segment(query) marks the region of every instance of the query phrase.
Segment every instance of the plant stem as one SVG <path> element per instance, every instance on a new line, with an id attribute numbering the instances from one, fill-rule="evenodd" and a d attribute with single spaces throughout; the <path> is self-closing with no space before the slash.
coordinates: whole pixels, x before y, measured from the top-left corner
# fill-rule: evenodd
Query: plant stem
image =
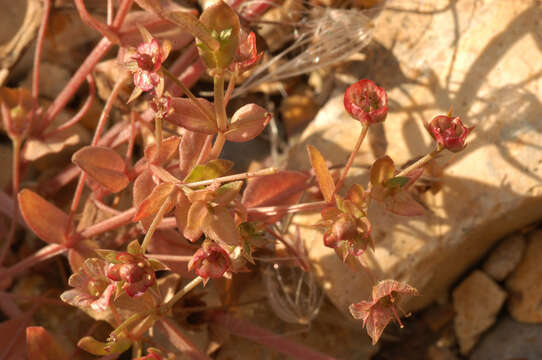
<path id="1" fill-rule="evenodd" d="M 157 147 L 156 152 L 157 157 L 159 153 L 162 145 L 162 117 L 158 115 L 155 119 L 155 134 Z"/>
<path id="2" fill-rule="evenodd" d="M 417 161 L 406 168 L 400 171 L 395 177 L 399 177 L 408 175 L 410 172 L 423 166 L 428 162 L 436 158 L 439 153 L 443 150 L 443 148 L 439 149 L 437 148 Z"/>
<path id="3" fill-rule="evenodd" d="M 232 175 L 217 178 L 213 179 L 183 184 L 185 186 L 191 188 L 197 188 L 201 186 L 209 185 L 213 183 L 221 183 L 251 178 L 261 176 L 265 176 L 275 174 L 279 171 L 277 170 L 279 169 L 272 167 L 264 169 L 253 172 L 248 172 Z"/>
<path id="4" fill-rule="evenodd" d="M 273 333 L 266 329 L 257 326 L 242 319 L 231 316 L 224 312 L 218 311 L 213 314 L 211 319 L 216 324 L 222 327 L 234 335 L 240 336 L 265 346 L 295 359 L 318 360 L 333 360 L 334 358 L 330 356 L 311 349 L 301 344 L 296 343 L 280 335 Z"/>
<path id="5" fill-rule="evenodd" d="M 202 352 L 188 339 L 182 333 L 178 327 L 173 321 L 169 319 L 164 317 L 158 323 L 158 325 L 165 334 L 175 348 L 182 352 L 185 357 L 192 360 L 209 360 L 211 359 Z"/>
<path id="6" fill-rule="evenodd" d="M 362 123 L 362 128 L 356 144 L 346 164 L 339 180 L 336 185 L 332 198 L 333 199 L 335 194 L 339 191 L 343 184 L 349 170 L 352 165 L 355 158 L 365 138 L 368 131 L 369 126 Z"/>
<path id="7" fill-rule="evenodd" d="M 227 106 L 232 94 L 235 87 L 236 78 L 237 76 L 237 72 L 233 72 L 229 80 L 228 85 L 224 99 L 224 106 Z"/>
<path id="8" fill-rule="evenodd" d="M 171 298 L 168 302 L 163 305 L 163 307 L 168 309 L 172 307 L 175 303 L 205 280 L 202 277 L 198 276 L 191 281 L 187 284 Z"/>
<path id="9" fill-rule="evenodd" d="M 66 252 L 67 248 L 63 245 L 57 244 L 49 244 L 23 260 L 19 262 L 4 270 L 0 271 L 0 280 L 4 279 L 8 277 L 13 276 L 31 267 L 40 262 L 44 261 L 57 255 Z"/>
<path id="10" fill-rule="evenodd" d="M 219 131 L 216 138 L 209 156 L 210 159 L 217 159 L 220 155 L 225 144 L 226 140 L 225 134 L 224 133 Z"/>
<path id="11" fill-rule="evenodd" d="M 150 242 L 158 225 L 162 220 L 165 214 L 174 204 L 177 193 L 176 191 L 173 191 L 162 205 L 159 210 L 156 214 L 149 228 L 141 245 L 141 250 L 144 254 Z"/>
<path id="12" fill-rule="evenodd" d="M 206 118 L 211 122 L 215 122 L 214 115 L 212 114 L 201 104 L 193 93 L 174 75 L 170 72 L 164 67 L 162 68 L 163 73 L 175 83 L 187 96 Z"/>
<path id="13" fill-rule="evenodd" d="M 225 132 L 227 129 L 227 119 L 224 100 L 224 77 L 223 73 L 219 72 L 218 74 L 214 76 L 214 102 L 216 114 L 216 119 L 217 125 L 219 132 Z"/>
<path id="14" fill-rule="evenodd" d="M 39 29 L 35 51 L 34 55 L 33 66 L 32 92 L 32 96 L 34 100 L 37 109 L 39 93 L 40 66 L 42 52 L 45 35 L 51 7 L 51 0 L 44 0 L 43 18 Z"/>
<path id="15" fill-rule="evenodd" d="M 292 205 L 283 205 L 263 207 L 259 207 L 247 208 L 248 214 L 257 215 L 259 214 L 271 216 L 276 215 L 282 215 L 288 213 L 294 213 L 306 211 L 310 211 L 319 210 L 328 204 L 326 201 L 320 201 L 316 202 Z"/>
<path id="16" fill-rule="evenodd" d="M 135 214 L 136 210 L 135 208 L 131 208 L 115 216 L 103 221 L 90 226 L 81 231 L 80 235 L 84 238 L 88 238 L 96 236 L 111 230 L 127 224 L 131 222 Z"/>
<path id="17" fill-rule="evenodd" d="M 18 217 L 18 206 L 17 195 L 19 191 L 20 177 L 20 152 L 22 140 L 16 137 L 12 139 L 12 146 L 13 150 L 12 159 L 12 193 L 13 199 L 12 216 L 12 220 L 7 238 L 5 238 L 5 242 L 3 243 L 0 255 L 0 265 L 3 263 L 15 236 L 15 232 L 17 227 Z"/>

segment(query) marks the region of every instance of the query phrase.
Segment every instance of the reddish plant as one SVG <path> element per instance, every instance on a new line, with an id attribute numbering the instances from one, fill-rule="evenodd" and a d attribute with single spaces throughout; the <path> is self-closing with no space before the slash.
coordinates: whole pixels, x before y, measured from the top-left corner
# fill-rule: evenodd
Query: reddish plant
<path id="1" fill-rule="evenodd" d="M 404 216 L 420 216 L 424 209 L 408 191 L 423 172 L 423 165 L 446 149 L 456 152 L 464 148 L 469 129 L 456 117 L 438 115 L 426 127 L 437 142 L 436 149 L 409 167 L 398 172 L 392 159 L 386 156 L 372 163 L 369 187 L 353 184 L 345 196 L 338 194 L 371 125 L 386 120 L 388 109 L 386 91 L 365 78 L 345 90 L 344 107 L 362 125 L 358 141 L 338 177 L 333 177 L 323 155 L 313 146 L 306 147 L 312 168 L 293 172 L 272 168 L 233 174 L 234 162 L 221 158 L 225 142 L 247 142 L 259 136 L 270 122 L 273 114 L 257 104 L 244 104 L 227 116 L 226 108 L 240 75 L 256 66 L 262 57 L 256 46 L 256 34 L 243 28 L 235 10 L 221 0 L 204 10 L 198 18 L 196 10 L 187 10 L 167 0 L 135 0 L 142 10 L 131 11 L 132 0 L 122 0 L 108 8 L 107 24 L 91 16 L 82 0 L 74 0 L 83 21 L 104 36 L 57 98 L 47 107 L 40 107 L 38 86 L 41 49 L 52 1 L 45 0 L 44 20 L 38 37 L 32 90 L 0 88 L 0 108 L 4 127 L 13 144 L 12 198 L 0 197 L 11 216 L 11 228 L 0 254 L 0 266 L 9 254 L 21 214 L 24 224 L 48 245 L 7 268 L 0 267 L 0 283 L 10 280 L 32 266 L 60 254 L 67 254 L 72 274 L 60 300 L 83 311 L 96 320 L 105 320 L 113 329 L 104 342 L 88 335 L 78 340 L 77 347 L 99 357 L 114 358 L 131 347 L 134 359 L 157 360 L 165 358 L 166 350 L 146 346 L 155 342 L 151 335 L 157 330 L 178 350 L 194 360 L 207 358 L 204 349 L 198 349 L 183 333 L 185 329 L 172 319 L 173 309 L 200 297 L 190 293 L 200 284 L 250 271 L 259 259 L 254 253 L 288 257 L 302 273 L 311 269 L 298 235 L 293 243 L 288 235 L 278 231 L 277 223 L 289 224 L 289 214 L 320 210 L 324 245 L 334 248 L 341 261 L 354 262 L 366 251 L 374 250 L 369 212 L 372 200 L 382 203 L 387 211 Z M 36 188 L 19 190 L 23 168 L 40 156 L 59 151 L 70 143 L 67 130 L 77 124 L 89 110 L 95 94 L 91 73 L 105 54 L 115 46 L 119 49 L 116 63 L 122 64 L 99 118 L 91 141 L 72 155 L 72 163 L 48 182 L 41 182 Z M 372 300 L 350 305 L 352 316 L 362 321 L 375 344 L 392 318 L 401 324 L 397 311 L 402 295 L 417 295 L 416 289 L 405 283 L 385 279 L 374 286 Z M 331 358 L 223 313 L 209 310 L 204 318 L 232 332 L 301 359 L 327 359 Z M 300 323 L 308 323 L 316 314 L 320 301 L 313 278 L 301 276 L 294 297 L 276 271 L 284 297 L 274 296 L 274 308 L 286 302 L 296 305 L 306 285 L 310 311 L 296 313 L 294 305 L 282 314 L 285 319 L 302 314 Z M 36 358 L 69 358 L 44 328 L 29 326 L 26 332 L 29 357 Z M 60 125 L 53 123 L 87 78 L 90 94 L 80 111 Z M 189 88 L 206 69 L 213 82 L 213 99 L 197 98 Z M 65 211 L 46 198 L 77 179 L 71 204 Z M 88 224 L 79 204 L 83 201 L 108 214 L 107 219 Z M 119 112 L 127 116 L 108 127 L 111 110 L 122 101 Z M 304 194 L 317 183 L 321 201 L 306 201 Z M 24 329 L 29 323 L 33 310 L 12 323 Z M 223 310 L 237 301 L 227 294 L 222 299 Z M 127 101 L 122 92 L 130 78 L 133 90 Z M 165 61 L 171 53 L 177 56 L 170 67 Z M 142 140 L 141 157 L 136 158 L 139 136 Z M 16 336 L 4 352 L 9 355 Z"/>

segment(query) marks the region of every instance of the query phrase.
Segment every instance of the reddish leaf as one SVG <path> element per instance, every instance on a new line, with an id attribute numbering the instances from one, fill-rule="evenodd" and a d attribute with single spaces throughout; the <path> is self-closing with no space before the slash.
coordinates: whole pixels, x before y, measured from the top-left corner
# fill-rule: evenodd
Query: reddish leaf
<path id="1" fill-rule="evenodd" d="M 152 144 L 148 146 L 145 150 L 145 157 L 149 163 L 159 165 L 161 165 L 165 163 L 173 157 L 178 149 L 180 138 L 176 136 L 172 136 L 162 141 L 160 148 L 160 150 L 157 154 L 157 144 Z"/>
<path id="2" fill-rule="evenodd" d="M 129 180 L 125 172 L 125 163 L 119 154 L 110 148 L 94 146 L 87 146 L 76 152 L 72 157 L 72 161 L 91 177 L 109 190 L 114 193 L 121 191 L 129 184 Z"/>
<path id="3" fill-rule="evenodd" d="M 157 213 L 170 194 L 174 191 L 175 185 L 171 183 L 163 183 L 154 188 L 154 189 L 150 195 L 141 202 L 136 211 L 133 221 L 135 222 L 140 220 L 146 217 L 152 216 Z M 171 207 L 165 211 L 167 212 L 173 208 L 174 204 L 172 203 Z"/>
<path id="4" fill-rule="evenodd" d="M 29 359 L 25 355 L 25 343 L 24 330 L 31 320 L 32 318 L 28 313 L 6 321 L 0 322 L 0 358 L 3 359 L 18 360 Z"/>
<path id="5" fill-rule="evenodd" d="M 309 176 L 301 172 L 289 171 L 281 171 L 275 174 L 253 178 L 248 183 L 242 198 L 242 202 L 247 208 L 251 207 L 264 206 L 287 205 L 294 203 L 298 200 L 291 201 L 292 197 L 300 196 L 301 192 L 308 188 L 307 180 Z"/>
<path id="6" fill-rule="evenodd" d="M 184 229 L 186 228 L 188 220 L 188 215 L 191 205 L 191 203 L 183 191 L 179 191 L 177 199 L 177 202 L 175 210 L 175 215 L 177 226 L 180 232 L 184 234 Z"/>
<path id="7" fill-rule="evenodd" d="M 164 182 L 169 183 L 180 183 L 180 180 L 178 179 L 172 174 L 161 166 L 156 166 L 151 164 L 150 167 L 152 174 L 159 179 Z"/>
<path id="8" fill-rule="evenodd" d="M 192 131 L 213 135 L 217 133 L 217 126 L 215 122 L 207 118 L 200 108 L 193 103 L 192 100 L 185 98 L 173 98 L 171 104 L 171 105 L 174 110 L 171 114 L 166 117 L 167 120 L 174 124 L 185 128 Z M 203 107 L 207 109 L 209 114 L 214 114 L 215 110 L 213 104 L 206 100 L 200 98 L 198 100 Z"/>
<path id="9" fill-rule="evenodd" d="M 210 142 L 206 149 L 204 149 L 206 139 L 210 135 L 191 131 L 186 131 L 180 142 L 179 149 L 179 168 L 181 172 L 181 178 L 184 178 L 192 169 L 196 165 L 201 153 L 204 152 L 204 155 L 210 151 Z"/>
<path id="10" fill-rule="evenodd" d="M 255 104 L 247 104 L 237 110 L 232 117 L 231 124 L 228 130 L 225 134 L 227 140 L 234 142 L 245 142 L 253 139 L 261 133 L 269 122 L 271 118 L 271 114 L 265 109 Z"/>
<path id="11" fill-rule="evenodd" d="M 152 172 L 147 169 L 138 176 L 134 182 L 133 191 L 133 206 L 138 207 L 145 198 L 150 195 L 157 184 L 153 179 Z"/>
<path id="12" fill-rule="evenodd" d="M 233 217 L 230 211 L 223 207 L 217 207 L 210 210 L 208 215 L 204 219 L 202 226 L 203 231 L 207 237 L 221 244 L 234 245 L 240 244 L 240 236 Z"/>
<path id="13" fill-rule="evenodd" d="M 307 145 L 307 149 L 309 156 L 311 164 L 315 172 L 321 192 L 327 202 L 331 201 L 333 194 L 335 190 L 335 185 L 324 159 L 320 152 L 314 147 L 310 145 Z"/>
<path id="14" fill-rule="evenodd" d="M 27 353 L 28 358 L 34 360 L 60 360 L 69 359 L 68 355 L 64 351 L 50 334 L 43 327 L 35 326 L 31 326 L 26 329 Z"/>
<path id="15" fill-rule="evenodd" d="M 68 226 L 68 216 L 54 205 L 44 199 L 39 195 L 28 189 L 23 189 L 18 195 L 19 206 L 24 219 L 28 225 L 40 239 L 51 244 L 56 243 L 61 244 L 65 242 L 66 238 L 65 232 Z"/>

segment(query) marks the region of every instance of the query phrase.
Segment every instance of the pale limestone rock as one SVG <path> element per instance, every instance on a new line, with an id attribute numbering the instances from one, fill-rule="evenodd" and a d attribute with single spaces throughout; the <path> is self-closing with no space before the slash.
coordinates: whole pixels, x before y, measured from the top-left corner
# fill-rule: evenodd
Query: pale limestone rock
<path id="1" fill-rule="evenodd" d="M 510 299 L 508 305 L 508 309 L 512 317 L 517 321 L 528 323 L 542 323 L 542 234 L 542 230 L 538 230 L 529 235 L 524 257 L 516 269 L 508 278 L 506 282 L 506 286 L 510 295 Z"/>
<path id="2" fill-rule="evenodd" d="M 497 281 L 502 281 L 514 270 L 521 260 L 524 252 L 526 242 L 524 236 L 517 234 L 502 240 L 500 244 L 492 251 L 489 257 L 485 262 L 483 266 L 483 270 Z"/>
<path id="3" fill-rule="evenodd" d="M 453 303 L 456 314 L 454 321 L 454 329 L 459 343 L 461 354 L 468 354 L 477 342 L 481 334 L 491 326 L 495 322 L 497 314 L 501 308 L 506 298 L 506 293 L 488 276 L 484 273 L 478 270 L 469 275 L 453 292 Z"/>
<path id="4" fill-rule="evenodd" d="M 432 144 L 421 123 L 422 119 L 429 120 L 437 114 L 445 114 L 451 105 L 468 126 L 476 125 L 469 144 L 463 152 L 439 160 L 440 164 L 448 163 L 439 191 L 420 194 L 419 198 L 430 209 L 426 215 L 418 218 L 404 218 L 385 213 L 376 205 L 370 211 L 377 251 L 363 256 L 378 279 L 392 278 L 407 282 L 420 290 L 421 295 L 404 305 L 406 311 L 417 310 L 441 297 L 465 270 L 479 260 L 497 240 L 523 226 L 542 218 L 542 120 L 542 82 L 538 74 L 542 71 L 542 21 L 542 8 L 537 2 L 524 0 L 511 2 L 460 0 L 451 9 L 446 1 L 422 2 L 400 2 L 401 6 L 423 6 L 421 13 L 384 10 L 375 21 L 375 42 L 367 50 L 367 60 L 349 65 L 338 78 L 335 94 L 302 135 L 300 144 L 292 149 L 288 166 L 292 168 L 309 168 L 305 144 L 315 145 L 329 161 L 335 164 L 344 163 L 358 136 L 360 125 L 343 111 L 342 94 L 347 85 L 364 77 L 369 77 L 388 90 L 391 109 L 385 124 L 369 129 L 374 141 L 363 145 L 348 182 L 367 185 L 367 168 L 377 156 L 387 153 L 400 165 L 424 155 L 432 149 Z M 347 314 L 348 305 L 370 297 L 371 283 L 363 271 L 354 272 L 340 262 L 332 250 L 323 246 L 322 235 L 319 231 L 304 228 L 302 235 L 319 277 L 331 301 Z M 313 225 L 319 218 L 319 214 L 297 216 L 293 221 Z M 455 33 L 454 10 L 459 14 Z"/>

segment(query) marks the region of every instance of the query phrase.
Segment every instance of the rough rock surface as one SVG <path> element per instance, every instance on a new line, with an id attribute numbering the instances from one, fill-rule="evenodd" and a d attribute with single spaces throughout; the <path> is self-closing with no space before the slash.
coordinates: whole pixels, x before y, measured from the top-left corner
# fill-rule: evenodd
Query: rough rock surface
<path id="1" fill-rule="evenodd" d="M 468 276 L 453 292 L 453 303 L 456 314 L 454 321 L 454 328 L 459 344 L 461 353 L 466 354 L 472 349 L 478 340 L 480 335 L 486 330 L 495 322 L 497 314 L 503 305 L 506 298 L 506 294 L 489 276 L 482 272 L 477 270 Z"/>
<path id="2" fill-rule="evenodd" d="M 526 324 L 519 323 L 508 317 L 503 319 L 485 335 L 473 352 L 470 358 L 472 360 L 518 359 L 542 359 L 542 325 Z"/>
<path id="3" fill-rule="evenodd" d="M 406 311 L 418 309 L 445 295 L 448 288 L 501 237 L 542 217 L 542 149 L 537 145 L 542 143 L 542 83 L 540 79 L 542 48 L 542 9 L 539 2 L 523 0 L 511 2 L 460 0 L 450 6 L 449 1 L 415 2 L 399 2 L 400 7 L 416 7 L 415 11 L 384 10 L 375 21 L 374 43 L 366 49 L 367 59 L 353 63 L 338 76 L 335 94 L 303 134 L 300 144 L 292 149 L 288 166 L 310 168 L 304 144 L 315 145 L 329 161 L 335 164 L 344 163 L 358 136 L 360 125 L 343 111 L 342 94 L 346 86 L 364 77 L 369 77 L 388 90 L 390 111 L 386 122 L 371 129 L 368 144 L 363 144 L 348 182 L 367 184 L 367 168 L 375 158 L 388 153 L 399 166 L 424 155 L 432 149 L 430 138 L 424 131 L 421 120 L 446 113 L 452 105 L 454 114 L 461 115 L 465 123 L 476 128 L 465 151 L 439 160 L 440 164 L 449 163 L 438 187 L 419 195 L 419 199 L 430 209 L 424 217 L 402 218 L 373 207 L 370 211 L 376 251 L 364 257 L 377 279 L 392 278 L 408 282 L 419 289 L 422 295 L 405 304 Z M 371 282 L 362 271 L 354 272 L 341 263 L 332 250 L 324 247 L 321 232 L 307 228 L 302 234 L 319 277 L 331 301 L 346 314 L 349 304 L 369 298 Z M 294 221 L 313 224 L 319 219 L 319 213 L 296 217 Z"/>
<path id="4" fill-rule="evenodd" d="M 503 239 L 499 245 L 492 251 L 489 257 L 485 262 L 483 266 L 483 270 L 497 281 L 502 281 L 514 270 L 521 260 L 524 252 L 526 241 L 524 236 L 517 234 Z"/>
<path id="5" fill-rule="evenodd" d="M 542 323 L 542 260 L 542 230 L 538 230 L 529 235 L 524 257 L 516 269 L 509 277 L 506 282 L 506 286 L 510 294 L 510 299 L 508 304 L 508 308 L 511 315 L 516 321 L 531 323 Z"/>

